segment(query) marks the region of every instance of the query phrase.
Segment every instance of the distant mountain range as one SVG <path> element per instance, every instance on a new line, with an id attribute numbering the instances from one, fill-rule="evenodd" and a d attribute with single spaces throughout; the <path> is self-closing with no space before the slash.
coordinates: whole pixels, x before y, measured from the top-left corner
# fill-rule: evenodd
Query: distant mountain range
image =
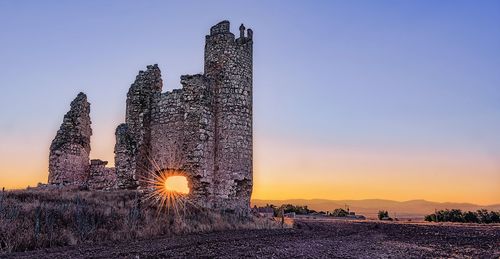
<path id="1" fill-rule="evenodd" d="M 460 209 L 464 211 L 475 211 L 479 209 L 484 209 L 496 211 L 500 211 L 500 204 L 488 205 L 484 206 L 468 203 L 458 203 L 446 202 L 442 203 L 423 200 L 396 201 L 380 199 L 350 200 L 303 199 L 275 200 L 267 200 L 253 199 L 251 202 L 252 206 L 264 206 L 267 204 L 272 204 L 278 206 L 282 204 L 306 205 L 311 209 L 319 211 L 331 211 L 337 208 L 344 208 L 349 207 L 350 211 L 354 211 L 357 214 L 365 215 L 369 218 L 376 218 L 379 210 L 387 210 L 390 216 L 405 219 L 403 218 L 421 219 L 426 215 L 432 213 L 436 210 L 445 209 Z"/>

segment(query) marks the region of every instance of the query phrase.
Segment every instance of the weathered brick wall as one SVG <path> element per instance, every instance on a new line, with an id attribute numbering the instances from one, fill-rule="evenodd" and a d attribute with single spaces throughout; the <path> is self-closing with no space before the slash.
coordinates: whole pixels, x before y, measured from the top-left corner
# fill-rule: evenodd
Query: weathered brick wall
<path id="1" fill-rule="evenodd" d="M 54 184 L 77 185 L 85 185 L 89 174 L 89 164 L 90 142 L 90 138 L 92 134 L 90 115 L 90 106 L 84 93 L 79 93 L 75 99 L 71 103 L 71 108 L 65 115 L 62 124 L 50 146 L 49 161 L 49 169 L 48 184 Z"/>
<path id="2" fill-rule="evenodd" d="M 98 159 L 92 159 L 90 165 L 90 172 L 89 177 L 87 183 L 89 190 L 111 190 L 116 188 L 117 177 L 116 172 L 114 167 L 105 167 L 108 163 L 107 161 L 103 161 Z"/>

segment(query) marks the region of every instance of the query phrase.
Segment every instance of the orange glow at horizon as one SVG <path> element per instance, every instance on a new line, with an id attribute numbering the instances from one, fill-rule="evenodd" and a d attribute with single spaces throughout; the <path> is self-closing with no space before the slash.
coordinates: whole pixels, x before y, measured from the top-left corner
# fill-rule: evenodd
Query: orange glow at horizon
<path id="1" fill-rule="evenodd" d="M 401 201 L 419 199 L 441 202 L 468 202 L 483 205 L 500 204 L 500 159 L 491 153 L 466 150 L 419 150 L 408 148 L 356 148 L 323 146 L 255 135 L 254 158 L 254 178 L 252 198 L 273 200 L 284 199 L 371 199 L 375 198 Z M 46 136 L 29 135 L 24 144 L 7 138 L 0 150 L 0 188 L 19 189 L 47 182 L 48 170 L 48 144 L 46 140 L 51 138 L 51 134 Z M 110 127 L 109 138 L 97 136 L 93 139 L 91 157 L 110 161 L 109 166 L 114 162 L 113 149 L 114 143 L 113 132 Z M 14 147 L 8 149 L 2 147 Z"/>
<path id="2" fill-rule="evenodd" d="M 254 187 L 252 195 L 253 199 L 281 200 L 286 199 L 324 199 L 337 200 L 386 199 L 400 201 L 419 199 L 440 202 L 467 202 L 481 205 L 500 204 L 500 159 L 493 154 L 458 150 L 429 150 L 386 148 L 374 149 L 360 148 L 336 147 L 279 141 L 275 139 L 257 143 L 254 150 Z"/>

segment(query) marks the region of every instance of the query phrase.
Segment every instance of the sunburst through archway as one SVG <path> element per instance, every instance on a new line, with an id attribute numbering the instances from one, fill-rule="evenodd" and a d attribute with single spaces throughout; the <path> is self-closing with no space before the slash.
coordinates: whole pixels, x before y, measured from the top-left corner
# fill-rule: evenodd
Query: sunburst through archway
<path id="1" fill-rule="evenodd" d="M 159 212 L 163 211 L 177 215 L 185 211 L 186 207 L 189 203 L 188 196 L 190 192 L 187 176 L 182 171 L 165 169 L 167 170 L 159 170 L 150 172 L 148 176 L 144 180 L 147 184 L 146 200 L 149 200 L 156 204 L 158 211 Z"/>
<path id="2" fill-rule="evenodd" d="M 173 175 L 175 176 L 170 176 L 166 178 L 164 184 L 164 188 L 168 191 L 173 192 L 177 192 L 181 194 L 189 194 L 189 192 L 188 181 L 186 177 L 181 175 Z"/>

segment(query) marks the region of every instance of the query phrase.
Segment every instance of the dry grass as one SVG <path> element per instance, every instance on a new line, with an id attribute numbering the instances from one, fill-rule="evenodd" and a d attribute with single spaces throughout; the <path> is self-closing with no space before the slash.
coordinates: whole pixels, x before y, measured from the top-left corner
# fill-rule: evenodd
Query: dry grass
<path id="1" fill-rule="evenodd" d="M 8 191 L 0 193 L 0 254 L 17 251 L 24 251 L 50 247 L 110 241 L 151 238 L 152 237 L 231 229 L 280 228 L 280 223 L 268 219 L 258 218 L 243 218 L 230 214 L 220 214 L 210 211 L 193 208 L 189 208 L 178 214 L 168 213 L 159 213 L 154 205 L 142 202 L 141 196 L 133 191 L 105 192 L 75 192 L 56 190 L 45 191 L 39 190 L 27 190 L 23 191 Z"/>

